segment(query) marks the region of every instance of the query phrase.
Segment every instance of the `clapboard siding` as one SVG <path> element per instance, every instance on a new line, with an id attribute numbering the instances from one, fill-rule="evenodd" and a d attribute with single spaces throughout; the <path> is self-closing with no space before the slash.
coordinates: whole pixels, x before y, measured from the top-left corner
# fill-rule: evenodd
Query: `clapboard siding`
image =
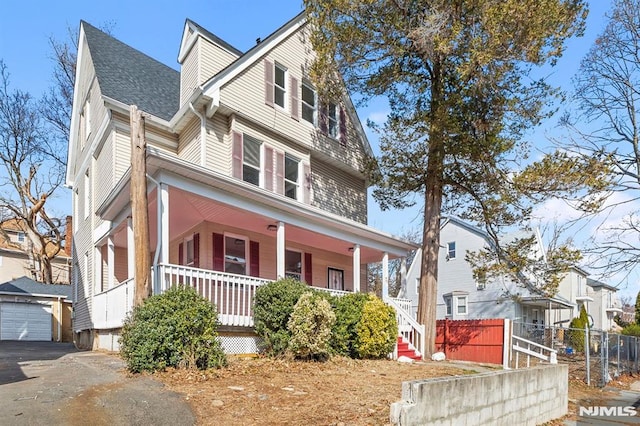
<path id="1" fill-rule="evenodd" d="M 207 167 L 214 171 L 227 175 L 231 175 L 231 149 L 230 138 L 227 137 L 228 131 L 228 123 L 226 117 L 218 114 L 211 119 L 207 119 L 207 134 L 206 155 Z"/>
<path id="2" fill-rule="evenodd" d="M 184 129 L 178 138 L 178 154 L 181 159 L 192 162 L 196 164 L 200 164 L 200 133 L 201 123 L 199 118 L 194 117 Z"/>
<path id="3" fill-rule="evenodd" d="M 84 201 L 86 198 L 81 189 L 77 202 L 79 215 L 74 218 L 76 222 L 77 230 L 74 234 L 73 241 L 74 246 L 73 259 L 73 268 L 75 268 L 77 276 L 77 300 L 74 300 L 74 317 L 73 326 L 74 330 L 81 330 L 91 328 L 90 310 L 92 305 L 93 285 L 94 280 L 92 279 L 94 255 L 92 248 L 92 233 L 93 227 L 92 214 L 86 221 L 84 218 Z M 85 185 L 85 174 L 83 173 L 77 181 L 78 188 L 84 189 Z M 88 253 L 88 274 L 85 274 L 85 253 Z M 91 180 L 92 172 L 91 169 L 89 179 Z"/>
<path id="4" fill-rule="evenodd" d="M 200 52 L 199 84 L 201 85 L 227 66 L 237 58 L 237 55 L 231 53 L 217 45 L 201 37 L 196 44 L 199 44 Z"/>
<path id="5" fill-rule="evenodd" d="M 101 178 L 95 180 L 94 184 L 95 190 L 95 196 L 94 200 L 96 206 L 100 206 L 114 186 L 114 170 L 115 166 L 114 149 L 114 143 L 115 135 L 112 134 L 107 136 L 100 152 L 96 160 L 96 167 L 95 174 Z"/>
<path id="6" fill-rule="evenodd" d="M 356 178 L 317 159 L 312 159 L 311 165 L 312 175 L 313 176 L 312 185 L 314 197 L 314 205 L 324 210 L 353 220 L 362 223 L 367 223 L 367 195 L 364 181 Z"/>
<path id="7" fill-rule="evenodd" d="M 128 129 L 125 130 L 117 129 L 115 133 L 115 160 L 114 179 L 114 183 L 119 182 L 122 177 L 129 168 L 131 163 L 131 146 L 130 135 Z"/>
<path id="8" fill-rule="evenodd" d="M 180 105 L 183 105 L 189 98 L 192 94 L 194 89 L 198 87 L 199 61 L 199 54 L 200 46 L 199 42 L 195 42 L 191 49 L 181 65 L 180 82 Z"/>

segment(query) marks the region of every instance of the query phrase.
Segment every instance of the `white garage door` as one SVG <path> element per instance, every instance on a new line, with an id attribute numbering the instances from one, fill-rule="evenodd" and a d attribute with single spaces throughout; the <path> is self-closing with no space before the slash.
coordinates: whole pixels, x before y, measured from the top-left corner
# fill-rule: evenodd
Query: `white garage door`
<path id="1" fill-rule="evenodd" d="M 0 303 L 0 340 L 17 340 L 40 341 L 51 341 L 52 338 L 51 307 L 41 305 L 21 303 Z"/>

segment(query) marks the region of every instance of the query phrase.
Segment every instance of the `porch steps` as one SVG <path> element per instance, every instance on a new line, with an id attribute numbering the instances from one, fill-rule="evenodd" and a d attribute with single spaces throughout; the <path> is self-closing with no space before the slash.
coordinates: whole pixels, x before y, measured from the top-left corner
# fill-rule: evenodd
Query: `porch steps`
<path id="1" fill-rule="evenodd" d="M 414 349 L 412 345 L 401 336 L 398 336 L 397 341 L 397 357 L 405 356 L 412 359 L 416 361 L 422 361 L 422 356 Z"/>

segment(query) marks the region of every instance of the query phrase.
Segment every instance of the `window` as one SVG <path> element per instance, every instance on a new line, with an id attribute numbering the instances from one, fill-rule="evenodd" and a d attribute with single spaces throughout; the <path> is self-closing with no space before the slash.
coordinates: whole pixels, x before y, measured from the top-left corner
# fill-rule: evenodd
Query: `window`
<path id="1" fill-rule="evenodd" d="M 242 177 L 244 181 L 259 186 L 260 184 L 260 171 L 261 157 L 260 152 L 261 142 L 258 140 L 246 134 L 243 137 L 244 141 L 243 146 L 243 170 Z"/>
<path id="2" fill-rule="evenodd" d="M 286 90 L 286 68 L 276 62 L 274 69 L 274 103 L 278 105 L 283 108 L 285 108 Z"/>
<path id="3" fill-rule="evenodd" d="M 84 115 L 84 137 L 85 139 L 89 139 L 91 132 L 91 125 L 90 102 L 88 98 L 87 100 L 83 111 Z"/>
<path id="4" fill-rule="evenodd" d="M 447 254 L 446 256 L 447 260 L 455 259 L 456 257 L 456 243 L 454 242 L 448 242 L 447 245 Z"/>
<path id="5" fill-rule="evenodd" d="M 451 316 L 452 314 L 452 297 L 450 296 L 444 296 L 444 298 L 446 309 L 446 316 Z"/>
<path id="6" fill-rule="evenodd" d="M 23 232 L 18 232 L 17 237 L 19 242 L 21 243 L 25 241 L 25 233 Z"/>
<path id="7" fill-rule="evenodd" d="M 194 264 L 194 242 L 193 238 L 190 238 L 185 241 L 185 265 L 189 266 Z"/>
<path id="8" fill-rule="evenodd" d="M 333 103 L 329 103 L 328 108 L 328 135 L 332 137 L 337 139 L 339 135 L 339 109 L 337 105 Z"/>
<path id="9" fill-rule="evenodd" d="M 480 280 L 476 281 L 476 286 L 477 290 L 485 290 L 486 288 L 486 279 L 478 279 Z"/>
<path id="10" fill-rule="evenodd" d="M 328 270 L 328 288 L 336 290 L 344 290 L 344 271 L 342 270 L 329 267 Z"/>
<path id="11" fill-rule="evenodd" d="M 85 293 L 85 297 L 89 296 L 87 295 L 88 291 L 89 273 L 89 253 L 87 250 L 84 255 L 84 262 L 83 267 L 84 271 L 83 282 L 83 286 Z"/>
<path id="12" fill-rule="evenodd" d="M 247 242 L 244 238 L 240 238 L 233 236 L 225 236 L 225 266 L 224 268 L 225 272 L 243 275 L 247 274 L 246 256 Z"/>
<path id="13" fill-rule="evenodd" d="M 299 165 L 299 160 L 292 157 L 286 154 L 285 159 L 285 196 L 297 200 L 298 198 L 298 187 Z"/>
<path id="14" fill-rule="evenodd" d="M 288 278 L 293 278 L 299 281 L 302 281 L 302 253 L 296 251 L 286 250 L 285 255 L 285 276 Z"/>
<path id="15" fill-rule="evenodd" d="M 315 125 L 316 123 L 316 92 L 314 88 L 306 82 L 302 82 L 302 118 L 307 121 Z"/>
<path id="16" fill-rule="evenodd" d="M 460 315 L 466 315 L 467 313 L 467 296 L 457 296 L 456 299 L 456 313 Z"/>

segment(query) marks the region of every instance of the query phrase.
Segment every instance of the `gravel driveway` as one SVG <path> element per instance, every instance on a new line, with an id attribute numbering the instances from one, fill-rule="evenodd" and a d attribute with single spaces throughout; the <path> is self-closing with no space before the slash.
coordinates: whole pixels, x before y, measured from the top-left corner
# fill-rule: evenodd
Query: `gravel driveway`
<path id="1" fill-rule="evenodd" d="M 163 385 L 144 375 L 129 376 L 120 357 L 104 353 L 77 351 L 72 345 L 46 342 L 18 342 L 0 341 L 0 425 L 131 425 L 195 425 L 195 416 L 181 395 L 165 389 Z"/>

